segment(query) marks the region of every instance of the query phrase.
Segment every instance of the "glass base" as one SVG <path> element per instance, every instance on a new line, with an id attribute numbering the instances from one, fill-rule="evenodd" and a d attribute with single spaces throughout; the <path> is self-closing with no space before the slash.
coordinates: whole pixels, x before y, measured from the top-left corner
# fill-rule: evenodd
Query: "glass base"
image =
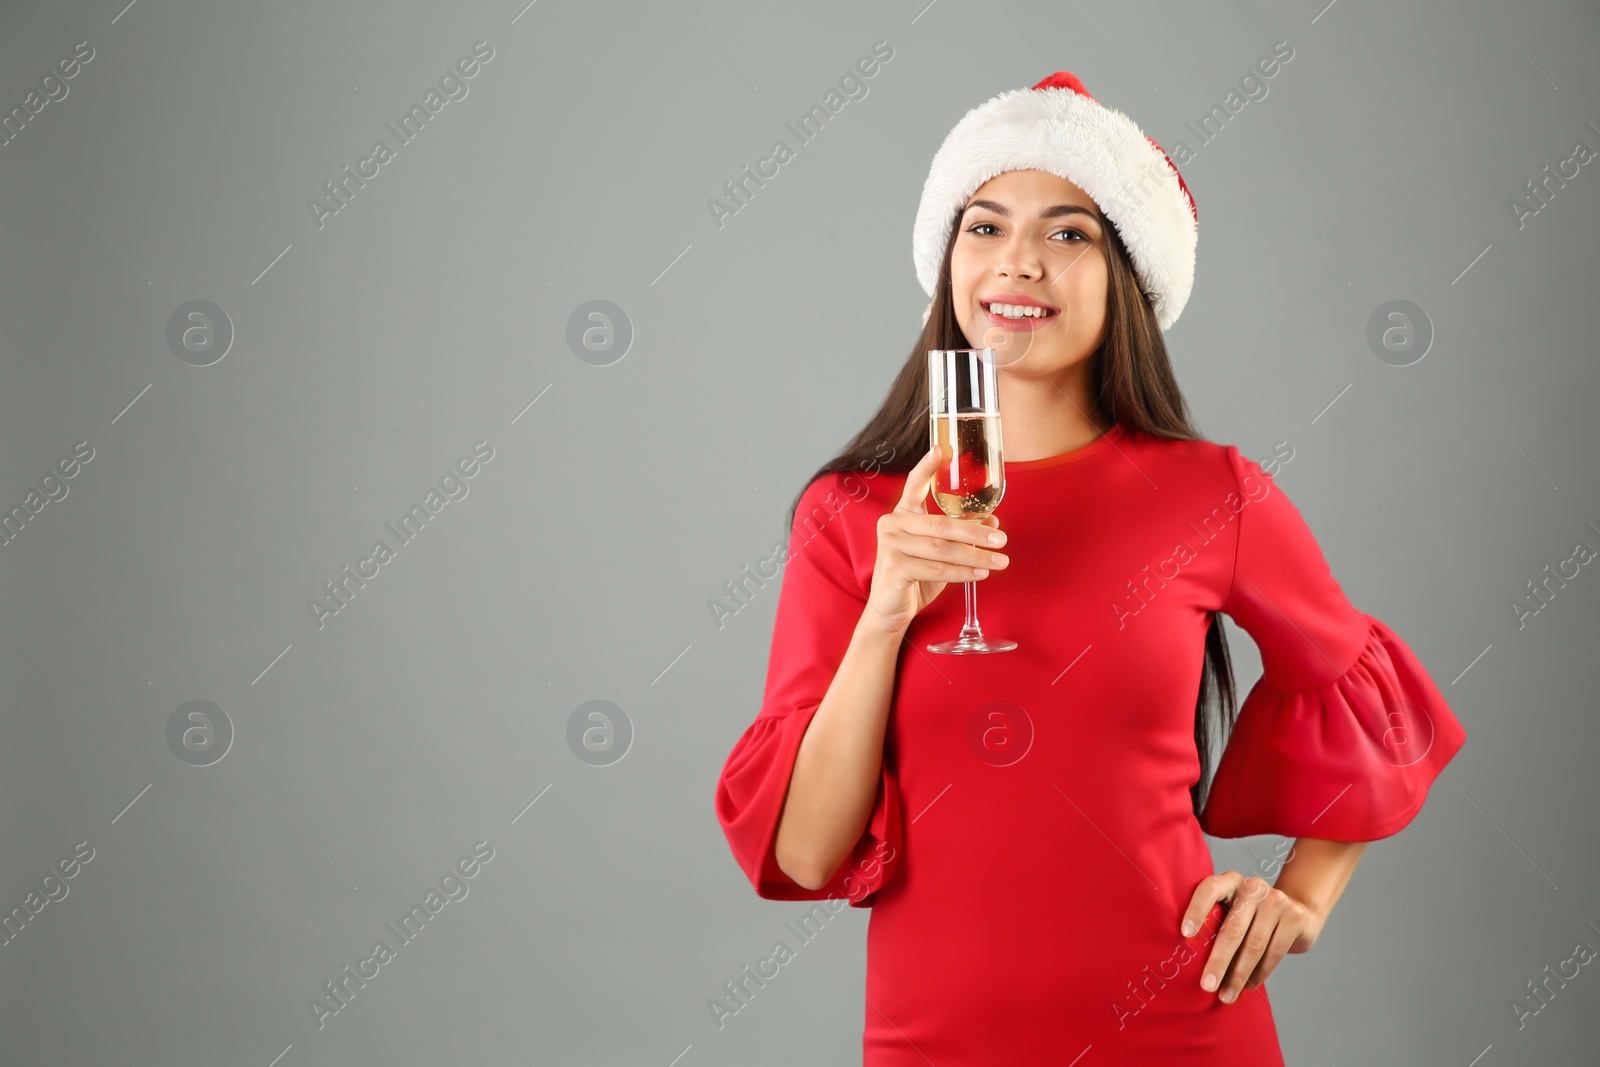
<path id="1" fill-rule="evenodd" d="M 1015 649 L 1019 646 L 1016 641 L 1002 638 L 986 638 L 980 631 L 970 632 L 963 631 L 962 635 L 953 640 L 926 645 L 926 649 L 931 652 L 956 654 L 1001 652 Z"/>

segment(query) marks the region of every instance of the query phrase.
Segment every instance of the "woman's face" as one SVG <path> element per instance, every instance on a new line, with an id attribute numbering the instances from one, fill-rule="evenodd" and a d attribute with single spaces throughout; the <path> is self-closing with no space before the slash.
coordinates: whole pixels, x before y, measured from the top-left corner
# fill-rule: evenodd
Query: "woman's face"
<path id="1" fill-rule="evenodd" d="M 1055 174 L 1033 169 L 1003 172 L 979 187 L 968 201 L 959 222 L 950 266 L 954 311 L 970 346 L 996 350 L 996 365 L 1002 372 L 1049 378 L 1090 358 L 1100 345 L 1105 331 L 1108 277 L 1104 245 L 1107 236 L 1096 204 L 1079 186 Z M 1043 305 L 1045 317 L 1009 318 L 990 309 L 992 304 Z"/>

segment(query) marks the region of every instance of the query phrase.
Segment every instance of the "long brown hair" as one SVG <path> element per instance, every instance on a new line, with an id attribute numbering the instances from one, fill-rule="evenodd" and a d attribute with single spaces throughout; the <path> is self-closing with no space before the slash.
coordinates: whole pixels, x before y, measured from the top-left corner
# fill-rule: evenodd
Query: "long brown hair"
<path id="1" fill-rule="evenodd" d="M 1199 440 L 1172 370 L 1159 325 L 1115 226 L 1100 216 L 1108 280 L 1105 336 L 1091 360 L 1091 392 L 1100 410 L 1085 416 L 1103 415 L 1131 430 L 1174 440 Z M 791 505 L 786 529 L 792 529 L 800 498 L 815 479 L 831 473 L 869 468 L 901 474 L 908 473 L 928 450 L 927 351 L 971 347 L 955 314 L 949 268 L 964 208 L 956 210 L 939 270 L 937 287 L 927 320 L 879 409 L 838 455 L 826 462 L 813 474 Z M 1214 697 L 1220 738 L 1224 744 L 1237 718 L 1235 687 L 1222 618 L 1212 611 L 1205 641 L 1205 659 L 1197 698 L 1194 731 L 1202 776 L 1190 790 L 1192 807 L 1197 818 L 1203 807 L 1211 779 L 1211 706 Z M 891 459 L 880 459 L 883 444 L 892 446 Z"/>

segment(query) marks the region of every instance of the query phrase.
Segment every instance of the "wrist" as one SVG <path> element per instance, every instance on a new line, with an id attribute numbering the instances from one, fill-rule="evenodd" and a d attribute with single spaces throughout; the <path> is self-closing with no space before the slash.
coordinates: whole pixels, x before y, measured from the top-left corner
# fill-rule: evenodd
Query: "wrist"
<path id="1" fill-rule="evenodd" d="M 1275 886 L 1316 918 L 1319 924 L 1325 923 L 1330 907 L 1326 900 L 1320 898 L 1288 879 L 1280 878 Z"/>
<path id="2" fill-rule="evenodd" d="M 855 628 L 854 639 L 871 646 L 897 649 L 903 640 L 908 627 L 891 622 L 869 601 L 864 608 Z"/>

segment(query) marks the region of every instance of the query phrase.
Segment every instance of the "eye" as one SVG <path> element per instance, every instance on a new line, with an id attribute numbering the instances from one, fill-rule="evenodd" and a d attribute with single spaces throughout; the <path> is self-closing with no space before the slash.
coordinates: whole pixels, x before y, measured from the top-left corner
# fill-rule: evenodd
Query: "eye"
<path id="1" fill-rule="evenodd" d="M 967 228 L 967 232 L 987 236 L 992 234 L 981 232 L 983 227 L 998 232 L 998 228 L 996 224 L 986 221 L 978 222 Z M 1052 237 L 1059 237 L 1065 234 L 1075 236 L 1078 241 L 1065 241 L 1061 243 L 1090 242 L 1090 238 L 1078 230 L 1069 228 L 1052 235 Z"/>

